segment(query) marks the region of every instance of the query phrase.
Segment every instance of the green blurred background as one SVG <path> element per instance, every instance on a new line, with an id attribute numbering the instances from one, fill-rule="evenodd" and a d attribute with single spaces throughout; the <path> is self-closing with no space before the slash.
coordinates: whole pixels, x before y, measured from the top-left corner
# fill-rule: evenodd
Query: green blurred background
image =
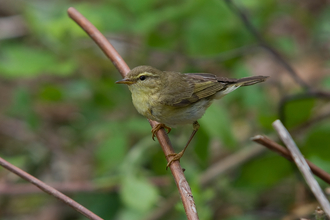
<path id="1" fill-rule="evenodd" d="M 89 37 L 67 15 L 67 9 L 72 5 L 94 24 L 111 42 L 131 68 L 140 65 L 151 65 L 162 70 L 173 70 L 183 72 L 205 72 L 233 78 L 257 75 L 267 75 L 272 77 L 265 83 L 239 89 L 212 105 L 200 121 L 201 127 L 181 161 L 188 181 L 192 189 L 200 219 L 207 220 L 215 219 L 238 220 L 263 219 L 296 219 L 300 217 L 312 217 L 317 203 L 297 169 L 283 158 L 267 150 L 225 172 L 203 186 L 200 182 L 207 169 L 242 150 L 257 146 L 249 140 L 253 135 L 266 134 L 277 140 L 271 123 L 281 116 L 305 156 L 330 173 L 330 120 L 326 117 L 317 121 L 312 120 L 330 113 L 330 104 L 325 100 L 313 97 L 289 100 L 284 107 L 280 109 L 280 102 L 284 97 L 304 92 L 266 50 L 261 47 L 223 0 L 167 1 L 142 0 L 50 1 L 6 1 L 0 1 L 0 156 L 45 182 L 53 185 L 104 219 L 126 220 L 145 219 L 186 219 L 182 204 L 175 197 L 178 193 L 170 172 L 165 170 L 166 161 L 158 142 L 152 141 L 148 121 L 137 113 L 132 104 L 129 90 L 124 86 L 115 84 L 121 77 L 113 65 Z M 330 6 L 327 0 L 270 0 L 266 1 L 250 0 L 236 0 L 237 5 L 242 7 L 260 33 L 291 63 L 301 78 L 317 89 L 330 90 L 329 58 L 330 46 Z M 0 167 L 0 218 L 8 220 L 27 220 L 86 219 L 79 214 L 55 199 L 37 190 L 26 182 Z M 184 126 L 173 129 L 169 136 L 176 151 L 181 151 L 188 138 L 193 126 Z M 324 182 L 319 181 L 323 188 L 328 187 Z"/>

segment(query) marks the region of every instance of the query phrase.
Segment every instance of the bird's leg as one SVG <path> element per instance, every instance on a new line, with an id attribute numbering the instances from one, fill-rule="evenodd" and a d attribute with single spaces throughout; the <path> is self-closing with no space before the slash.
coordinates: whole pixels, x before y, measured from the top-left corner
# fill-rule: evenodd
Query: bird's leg
<path id="1" fill-rule="evenodd" d="M 164 124 L 157 124 L 156 126 L 152 128 L 151 133 L 152 131 L 152 137 L 153 141 L 155 136 L 156 136 L 156 134 L 160 129 L 165 128 L 167 131 L 168 134 L 171 130 L 172 129 Z"/>
<path id="2" fill-rule="evenodd" d="M 189 144 L 198 130 L 200 126 L 198 122 L 196 120 L 193 124 L 193 131 L 186 145 L 182 151 L 177 154 L 175 153 L 170 154 L 166 155 L 166 157 L 173 156 L 173 157 L 168 163 L 166 167 L 166 169 L 175 161 L 180 159 L 183 155 Z"/>

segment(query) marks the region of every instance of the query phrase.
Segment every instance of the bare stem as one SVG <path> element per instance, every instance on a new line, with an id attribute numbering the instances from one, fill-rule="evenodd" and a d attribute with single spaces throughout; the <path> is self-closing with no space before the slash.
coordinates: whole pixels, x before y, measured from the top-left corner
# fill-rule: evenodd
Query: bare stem
<path id="1" fill-rule="evenodd" d="M 307 183 L 322 207 L 329 218 L 330 216 L 330 205 L 322 190 L 312 174 L 310 168 L 307 163 L 305 159 L 301 153 L 299 149 L 293 140 L 291 136 L 287 130 L 283 125 L 280 120 L 276 120 L 273 124 L 273 126 L 276 130 L 278 134 L 287 147 L 291 153 L 293 159 L 300 171 L 303 175 Z"/>
<path id="2" fill-rule="evenodd" d="M 108 185 L 104 185 L 96 184 L 92 182 L 88 181 L 83 182 L 79 181 L 80 182 L 59 182 L 47 183 L 52 187 L 63 193 L 69 193 L 92 192 L 96 192 L 94 191 L 103 192 L 112 192 L 120 190 L 121 185 L 113 182 L 109 181 Z M 24 183 L 14 184 L 7 182 L 9 183 L 0 183 L 0 195 L 5 196 L 3 195 L 13 196 L 20 195 L 33 194 L 44 193 L 29 183 Z M 148 179 L 149 182 L 158 187 L 168 186 L 172 182 L 168 176 L 158 176 L 156 177 L 152 177 Z"/>
<path id="3" fill-rule="evenodd" d="M 265 148 L 258 146 L 249 146 L 242 149 L 220 160 L 214 164 L 206 170 L 198 177 L 201 187 L 204 188 L 209 184 L 216 178 L 225 173 L 249 161 L 253 158 L 261 154 L 265 151 Z M 152 212 L 150 214 L 146 219 L 149 220 L 154 220 L 159 219 L 169 211 L 175 204 L 179 200 L 178 196 L 173 195 L 165 201 L 157 208 Z"/>
<path id="4" fill-rule="evenodd" d="M 204 187 L 217 177 L 223 173 L 240 165 L 248 161 L 252 158 L 257 156 L 264 152 L 264 148 L 263 148 L 259 146 L 253 146 L 249 147 L 246 147 L 226 157 L 214 164 L 202 173 L 199 178 L 200 184 Z"/>
<path id="5" fill-rule="evenodd" d="M 98 45 L 102 50 L 109 58 L 113 63 L 123 77 L 130 71 L 129 67 L 107 39 L 82 15 L 74 8 L 70 7 L 68 11 L 69 16 L 81 27 L 82 27 L 85 31 Z M 190 187 L 184 175 L 181 167 L 179 161 L 174 161 L 170 166 L 171 171 L 174 178 L 179 191 L 186 214 L 189 220 L 197 220 L 198 218 L 197 212 L 195 204 Z M 159 142 L 165 155 L 172 154 L 174 153 L 174 151 L 170 141 L 164 129 L 160 129 L 156 135 Z M 155 121 L 149 120 L 150 126 L 154 127 L 159 123 Z M 169 160 L 169 158 L 166 159 Z"/>
<path id="6" fill-rule="evenodd" d="M 312 86 L 305 82 L 297 73 L 294 69 L 283 57 L 276 49 L 272 47 L 258 31 L 253 25 L 248 17 L 242 8 L 238 7 L 232 0 L 224 0 L 225 2 L 228 6 L 233 12 L 233 13 L 237 15 L 242 22 L 246 28 L 254 37 L 262 47 L 266 49 L 270 54 L 272 54 L 276 61 L 287 70 L 288 73 L 295 81 L 298 84 L 303 88 L 311 93 L 313 93 L 316 97 L 321 98 L 325 98 L 329 99 L 330 97 L 330 93 L 327 91 L 323 91 L 317 90 Z"/>
<path id="7" fill-rule="evenodd" d="M 293 159 L 289 151 L 285 148 L 284 147 L 265 136 L 261 135 L 257 135 L 250 139 L 260 144 L 277 153 L 290 161 L 294 162 L 293 161 Z M 330 184 L 330 175 L 326 172 L 314 164 L 307 160 L 306 161 L 314 174 L 329 184 Z"/>
<path id="8" fill-rule="evenodd" d="M 20 177 L 30 182 L 42 190 L 50 195 L 51 195 L 70 206 L 88 218 L 94 220 L 102 220 L 102 218 L 101 218 L 90 211 L 84 207 L 68 197 L 63 194 L 52 187 L 51 187 L 38 179 L 32 176 L 24 171 L 13 165 L 8 162 L 0 157 L 0 165 L 6 169 L 14 173 Z"/>

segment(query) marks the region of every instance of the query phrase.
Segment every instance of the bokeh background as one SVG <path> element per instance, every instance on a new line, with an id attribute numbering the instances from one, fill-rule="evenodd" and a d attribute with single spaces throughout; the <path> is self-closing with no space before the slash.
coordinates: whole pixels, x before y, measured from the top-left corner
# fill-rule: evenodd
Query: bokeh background
<path id="1" fill-rule="evenodd" d="M 230 161 L 234 164 L 205 184 L 200 184 L 208 168 L 247 149 L 257 147 L 249 138 L 260 133 L 278 139 L 271 124 L 276 118 L 281 118 L 306 157 L 330 173 L 330 105 L 328 100 L 308 95 L 289 75 L 267 50 L 263 49 L 237 16 L 222 0 L 180 0 L 156 1 L 152 0 L 38 1 L 0 0 L 0 156 L 45 182 L 56 187 L 104 219 L 126 220 L 149 219 L 186 219 L 183 207 L 177 197 L 178 193 L 170 172 L 165 170 L 166 160 L 157 141 L 152 141 L 148 121 L 137 113 L 132 104 L 129 91 L 125 86 L 113 83 L 121 78 L 118 72 L 95 44 L 67 15 L 67 9 L 72 5 L 92 22 L 111 42 L 131 68 L 140 65 L 151 65 L 159 69 L 186 72 L 205 72 L 233 78 L 257 75 L 267 75 L 271 78 L 264 83 L 239 89 L 213 104 L 200 121 L 201 127 L 181 161 L 193 192 L 200 218 L 204 220 L 218 219 L 235 220 L 314 218 L 313 213 L 318 204 L 295 166 L 276 154 L 265 149 L 256 151 L 255 156 L 243 161 Z M 294 68 L 302 79 L 315 89 L 330 90 L 329 58 L 330 46 L 330 1 L 294 0 L 236 0 L 236 4 L 246 13 L 253 24 L 274 49 L 279 51 Z M 8 220 L 57 220 L 86 219 L 75 211 L 0 167 L 0 218 Z M 181 151 L 193 127 L 188 125 L 172 129 L 169 136 L 176 151 Z M 319 180 L 322 188 L 329 191 L 328 185 Z"/>

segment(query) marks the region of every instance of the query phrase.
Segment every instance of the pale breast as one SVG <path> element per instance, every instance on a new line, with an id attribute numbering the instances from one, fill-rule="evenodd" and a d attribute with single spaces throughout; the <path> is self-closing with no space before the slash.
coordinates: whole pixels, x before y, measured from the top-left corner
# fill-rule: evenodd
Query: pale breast
<path id="1" fill-rule="evenodd" d="M 171 127 L 172 126 L 187 124 L 191 124 L 201 118 L 205 112 L 212 102 L 210 99 L 201 99 L 198 101 L 187 106 L 183 107 L 168 105 L 161 103 L 159 97 L 160 93 L 150 93 L 150 91 L 145 91 L 141 88 L 140 90 L 132 92 L 132 100 L 135 107 L 140 114 L 152 120 L 157 121 Z"/>
<path id="2" fill-rule="evenodd" d="M 153 119 L 161 123 L 163 123 L 171 127 L 178 125 L 191 124 L 199 119 L 204 115 L 205 111 L 210 105 L 213 102 L 207 99 L 203 99 L 186 107 L 178 107 L 168 106 L 164 105 L 160 107 L 152 109 Z"/>

